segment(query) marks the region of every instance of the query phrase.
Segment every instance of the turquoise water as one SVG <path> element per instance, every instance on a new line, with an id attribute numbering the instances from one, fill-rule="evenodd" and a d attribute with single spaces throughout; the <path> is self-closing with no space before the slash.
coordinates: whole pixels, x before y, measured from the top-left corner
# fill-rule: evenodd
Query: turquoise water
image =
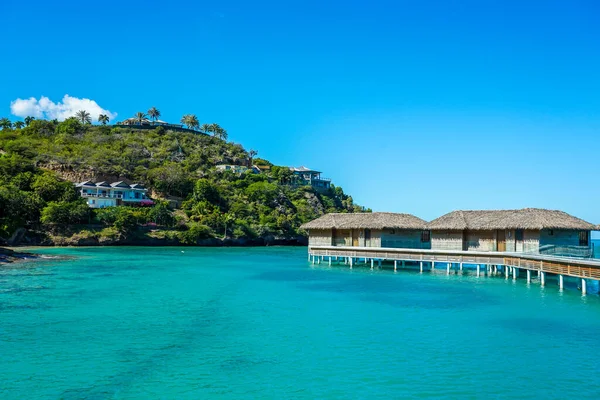
<path id="1" fill-rule="evenodd" d="M 10 399 L 85 399 L 320 398 L 597 398 L 600 393 L 600 297 L 596 294 L 581 296 L 572 281 L 562 293 L 551 279 L 543 289 L 536 282 L 528 286 L 524 280 L 445 274 L 445 270 L 424 273 L 339 267 L 309 267 L 305 248 L 210 249 L 206 248 L 151 248 L 84 248 L 39 250 L 45 254 L 74 256 L 68 260 L 45 260 L 0 268 L 0 397 Z"/>

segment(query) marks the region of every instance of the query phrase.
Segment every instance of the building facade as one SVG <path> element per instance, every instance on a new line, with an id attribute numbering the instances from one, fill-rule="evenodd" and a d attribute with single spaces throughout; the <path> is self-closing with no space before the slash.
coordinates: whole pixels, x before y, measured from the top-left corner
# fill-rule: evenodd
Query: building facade
<path id="1" fill-rule="evenodd" d="M 563 256 L 592 257 L 593 247 L 591 240 L 591 231 L 597 229 L 594 225 L 561 211 L 528 208 L 528 209 L 515 210 L 455 211 L 444 215 L 428 223 L 414 216 L 407 214 L 383 213 L 327 214 L 302 226 L 309 234 L 309 246 L 343 246 L 445 250 L 452 251 L 502 252 L 511 252 Z"/>
<path id="2" fill-rule="evenodd" d="M 429 233 L 426 229 L 426 221 L 408 214 L 382 213 L 375 213 L 330 213 L 301 226 L 309 232 L 309 246 L 339 246 L 372 247 L 415 248 L 415 249 L 430 248 Z"/>
<path id="3" fill-rule="evenodd" d="M 432 249 L 444 250 L 489 251 L 589 256 L 592 250 L 591 231 L 595 228 L 592 224 L 561 211 L 541 209 L 528 208 L 517 210 L 454 211 L 429 222 L 428 227 L 431 232 Z"/>
<path id="4" fill-rule="evenodd" d="M 122 181 L 112 183 L 104 182 L 99 182 L 95 183 L 91 181 L 85 181 L 76 185 L 81 196 L 85 198 L 87 203 L 90 208 L 101 208 L 112 207 L 120 205 L 128 205 L 145 206 L 155 204 L 147 196 L 147 189 L 140 184 L 134 184 L 130 185 Z"/>
<path id="5" fill-rule="evenodd" d="M 303 166 L 297 168 L 295 167 L 289 167 L 293 174 L 292 184 L 299 186 L 311 186 L 318 190 L 328 190 L 331 186 L 331 180 L 327 178 L 322 178 L 320 171 L 313 170 Z"/>

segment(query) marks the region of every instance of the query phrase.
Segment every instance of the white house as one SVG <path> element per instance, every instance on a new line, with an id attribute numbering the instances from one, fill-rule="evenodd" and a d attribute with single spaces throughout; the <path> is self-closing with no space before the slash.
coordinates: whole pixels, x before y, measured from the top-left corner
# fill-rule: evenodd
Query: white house
<path id="1" fill-rule="evenodd" d="M 100 208 L 111 207 L 119 205 L 137 205 L 142 206 L 154 204 L 152 200 L 148 199 L 147 194 L 147 189 L 140 184 L 134 184 L 130 185 L 122 181 L 112 183 L 104 182 L 95 183 L 90 181 L 87 181 L 76 184 L 82 197 L 87 198 L 87 203 L 90 208 Z"/>

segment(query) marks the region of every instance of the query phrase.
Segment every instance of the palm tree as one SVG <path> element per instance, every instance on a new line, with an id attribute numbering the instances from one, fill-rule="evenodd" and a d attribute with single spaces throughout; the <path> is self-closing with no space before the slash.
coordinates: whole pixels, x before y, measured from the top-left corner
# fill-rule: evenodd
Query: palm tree
<path id="1" fill-rule="evenodd" d="M 224 232 L 224 239 L 228 238 L 227 237 L 227 228 L 228 224 L 234 221 L 235 221 L 235 219 L 234 215 L 230 213 L 226 213 L 224 216 L 224 223 L 225 227 Z"/>
<path id="2" fill-rule="evenodd" d="M 188 122 L 186 125 L 193 130 L 195 130 L 200 126 L 198 118 L 195 115 L 191 114 L 193 115 L 189 115 Z"/>
<path id="3" fill-rule="evenodd" d="M 103 114 L 100 114 L 98 118 L 98 120 L 102 125 L 106 125 L 110 120 L 110 119 L 107 115 Z"/>
<path id="4" fill-rule="evenodd" d="M 24 118 L 25 125 L 28 126 L 29 126 L 32 121 L 36 119 L 34 118 L 36 117 L 28 116 Z"/>
<path id="5" fill-rule="evenodd" d="M 91 124 L 92 121 L 90 113 L 84 110 L 80 110 L 75 114 L 75 118 L 81 122 L 83 124 Z"/>
<path id="6" fill-rule="evenodd" d="M 25 124 L 23 121 L 17 121 L 13 123 L 13 125 L 15 128 L 16 129 L 22 129 Z"/>
<path id="7" fill-rule="evenodd" d="M 147 118 L 147 115 L 145 113 L 141 112 L 137 112 L 133 117 L 136 122 L 140 125 L 141 125 L 143 121 Z"/>
<path id="8" fill-rule="evenodd" d="M 3 130 L 7 130 L 12 128 L 12 124 L 10 120 L 7 118 L 3 118 L 1 119 L 0 120 L 0 126 Z"/>
<path id="9" fill-rule="evenodd" d="M 213 136 L 222 140 L 227 140 L 228 136 L 227 131 L 214 122 L 212 125 L 211 123 L 211 131 L 213 134 Z"/>
<path id="10" fill-rule="evenodd" d="M 161 114 L 159 110 L 155 107 L 151 107 L 147 112 L 148 116 L 155 121 L 161 116 Z"/>
<path id="11" fill-rule="evenodd" d="M 200 131 L 201 131 L 206 134 L 208 134 L 210 132 L 211 126 L 210 124 L 205 124 L 207 123 L 200 125 Z"/>

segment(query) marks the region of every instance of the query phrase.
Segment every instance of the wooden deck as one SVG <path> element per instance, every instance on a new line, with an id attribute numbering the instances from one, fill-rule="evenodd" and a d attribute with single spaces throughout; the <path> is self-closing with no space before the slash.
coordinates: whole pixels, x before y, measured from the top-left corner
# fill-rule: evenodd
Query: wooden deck
<path id="1" fill-rule="evenodd" d="M 310 246 L 309 251 L 309 256 L 324 257 L 340 257 L 344 258 L 386 260 L 393 261 L 432 262 L 485 265 L 491 265 L 511 267 L 532 271 L 536 271 L 579 278 L 600 280 L 600 259 L 582 259 L 503 252 L 487 252 L 417 249 L 380 248 L 337 246 Z"/>

